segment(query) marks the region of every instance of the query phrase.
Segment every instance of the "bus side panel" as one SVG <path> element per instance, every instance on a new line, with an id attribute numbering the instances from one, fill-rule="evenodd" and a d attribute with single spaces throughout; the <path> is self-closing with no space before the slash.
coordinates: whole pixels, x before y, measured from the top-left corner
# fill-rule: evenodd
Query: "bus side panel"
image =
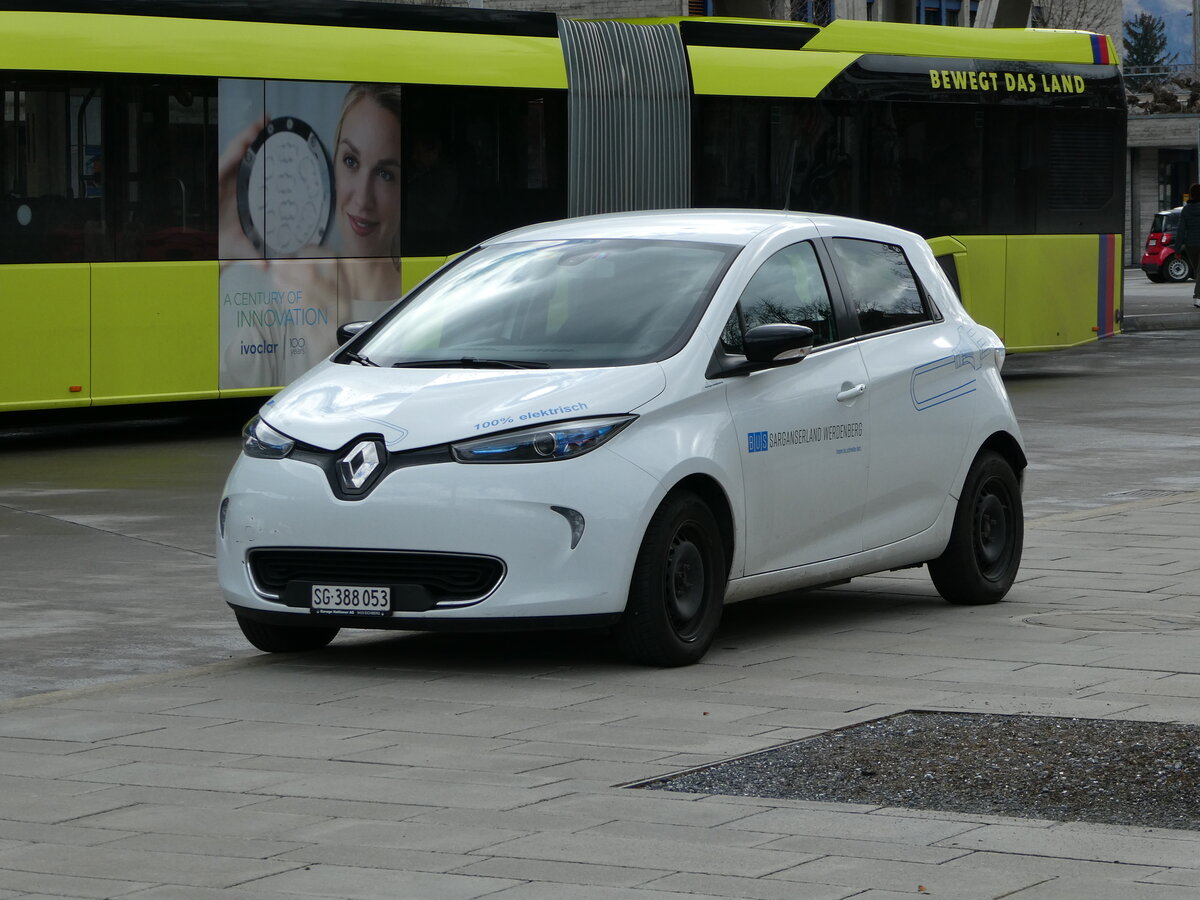
<path id="1" fill-rule="evenodd" d="M 1006 302 L 1011 286 L 1008 276 L 1008 239 L 1003 236 L 963 236 L 955 235 L 956 239 L 966 248 L 966 254 L 954 254 L 963 304 L 974 319 L 992 329 L 1008 345 L 1012 345 L 1008 335 Z"/>
<path id="2" fill-rule="evenodd" d="M 1007 271 L 1008 293 L 1005 322 L 1005 343 L 1010 350 L 1045 350 L 1070 347 L 1096 340 L 1098 336 L 1097 298 L 1112 280 L 1099 275 L 1098 235 L 1024 235 L 1007 237 L 1009 246 Z"/>
<path id="3" fill-rule="evenodd" d="M 815 97 L 862 54 L 851 52 L 823 53 L 819 52 L 702 46 L 693 45 L 686 48 L 692 69 L 693 87 L 695 95 L 722 95 L 794 97 Z"/>
<path id="4" fill-rule="evenodd" d="M 15 265 L 0 267 L 0 303 L 4 311 L 4 325 L 0 332 L 0 410 L 84 406 L 90 403 L 89 354 L 90 331 L 89 310 L 89 266 L 85 264 Z"/>
<path id="5" fill-rule="evenodd" d="M 93 403 L 108 404 L 218 398 L 218 263 L 214 261 L 92 264 Z"/>
<path id="6" fill-rule="evenodd" d="M 405 293 L 409 291 L 453 257 L 405 257 L 402 261 L 401 269 L 402 281 L 402 286 Z"/>

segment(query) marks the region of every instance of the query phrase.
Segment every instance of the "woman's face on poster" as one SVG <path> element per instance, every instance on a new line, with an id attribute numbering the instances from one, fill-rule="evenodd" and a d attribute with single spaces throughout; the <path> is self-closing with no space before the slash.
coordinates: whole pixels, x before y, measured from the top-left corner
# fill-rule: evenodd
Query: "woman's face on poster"
<path id="1" fill-rule="evenodd" d="M 400 124 L 394 115 L 369 97 L 363 97 L 347 109 L 343 118 L 335 168 L 335 181 L 340 228 L 344 238 L 343 254 L 352 257 L 391 257 L 395 251 L 395 238 L 399 229 L 401 210 L 401 137 Z"/>

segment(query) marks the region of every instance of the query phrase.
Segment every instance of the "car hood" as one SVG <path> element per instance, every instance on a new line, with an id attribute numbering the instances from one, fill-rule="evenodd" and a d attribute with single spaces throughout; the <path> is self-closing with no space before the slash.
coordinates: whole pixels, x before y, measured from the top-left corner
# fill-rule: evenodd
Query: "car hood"
<path id="1" fill-rule="evenodd" d="M 665 388 L 665 377 L 659 364 L 597 369 L 516 370 L 376 368 L 326 363 L 311 371 L 264 405 L 260 415 L 274 428 L 303 443 L 334 451 L 361 435 L 380 434 L 389 450 L 415 449 L 553 421 L 627 413 L 658 396 Z"/>

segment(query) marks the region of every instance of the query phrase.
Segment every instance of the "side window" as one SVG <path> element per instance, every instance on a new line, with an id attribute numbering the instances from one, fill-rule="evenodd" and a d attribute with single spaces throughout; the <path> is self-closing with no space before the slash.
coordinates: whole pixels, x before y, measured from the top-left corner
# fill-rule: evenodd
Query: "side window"
<path id="1" fill-rule="evenodd" d="M 0 201 L 0 261 L 22 263 L 112 260 L 111 236 L 106 229 L 105 203 L 108 196 L 104 180 L 108 136 L 104 123 L 105 98 L 102 83 L 79 76 L 58 77 L 7 73 L 5 78 L 3 127 L 0 139 L 0 175 L 3 191 Z"/>
<path id="2" fill-rule="evenodd" d="M 901 247 L 870 240 L 839 238 L 831 242 L 845 281 L 843 287 L 849 301 L 856 310 L 863 333 L 874 333 L 933 320 L 928 307 Z"/>
<path id="3" fill-rule="evenodd" d="M 744 331 L 762 324 L 794 324 L 807 326 L 815 332 L 814 347 L 837 340 L 836 326 L 828 289 L 812 243 L 802 242 L 780 250 L 768 259 L 752 277 L 725 329 L 722 340 L 726 351 L 742 353 Z"/>
<path id="4" fill-rule="evenodd" d="M 4 73 L 4 110 L 0 134 L 0 262 L 28 263 L 184 259 L 216 258 L 216 112 L 214 79 L 135 76 L 42 75 L 35 73 Z"/>
<path id="5" fill-rule="evenodd" d="M 567 214 L 566 92 L 510 88 L 404 85 L 403 220 L 400 245 L 403 256 L 439 256 L 462 251 L 482 239 L 521 225 L 563 217 Z"/>
<path id="6" fill-rule="evenodd" d="M 215 79 L 141 76 L 113 81 L 111 95 L 120 102 L 111 104 L 109 136 L 120 135 L 120 143 L 110 140 L 111 156 L 108 167 L 107 202 L 114 235 L 114 253 L 117 260 L 193 260 L 217 258 L 217 103 Z"/>

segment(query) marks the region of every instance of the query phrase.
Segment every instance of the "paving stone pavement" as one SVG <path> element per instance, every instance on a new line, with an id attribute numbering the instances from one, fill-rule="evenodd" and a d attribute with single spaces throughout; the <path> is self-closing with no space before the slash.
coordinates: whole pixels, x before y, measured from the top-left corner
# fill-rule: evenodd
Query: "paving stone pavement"
<path id="1" fill-rule="evenodd" d="M 225 900 L 288 898 L 676 900 L 680 898 L 1037 898 L 1184 898 L 1200 891 L 1200 833 L 874 807 L 643 791 L 623 785 L 913 708 L 1200 723 L 1200 493 L 1180 493 L 1029 520 L 1021 579 L 1005 603 L 960 609 L 941 602 L 922 570 L 858 579 L 842 587 L 731 606 L 714 650 L 699 666 L 668 671 L 627 666 L 591 635 L 533 636 L 371 635 L 337 642 L 325 652 L 287 657 L 257 656 L 0 703 L 0 899 L 42 897 Z"/>

